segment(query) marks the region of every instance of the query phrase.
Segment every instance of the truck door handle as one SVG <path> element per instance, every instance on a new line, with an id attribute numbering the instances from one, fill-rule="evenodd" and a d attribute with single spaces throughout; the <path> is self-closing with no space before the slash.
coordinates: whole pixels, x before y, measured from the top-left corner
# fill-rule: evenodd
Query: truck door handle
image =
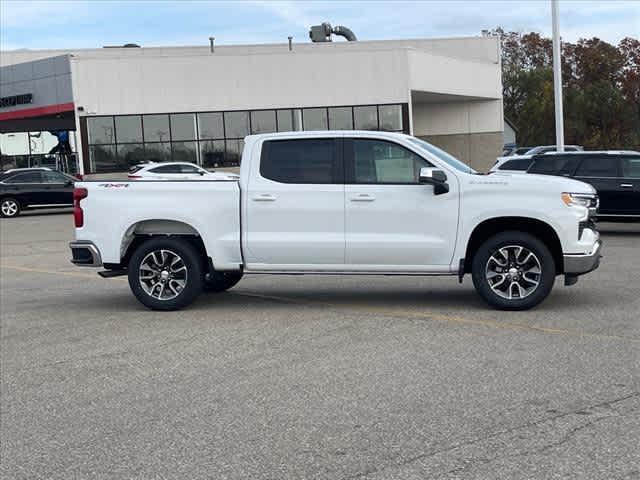
<path id="1" fill-rule="evenodd" d="M 353 202 L 371 202 L 375 200 L 375 196 L 370 194 L 358 194 L 352 197 L 349 199 Z"/>
<path id="2" fill-rule="evenodd" d="M 632 184 L 624 183 L 619 185 L 621 186 L 619 187 L 626 188 L 633 188 L 633 185 Z"/>
<path id="3" fill-rule="evenodd" d="M 252 198 L 253 201 L 259 201 L 266 202 L 275 201 L 276 199 L 275 195 L 269 194 L 261 194 L 253 197 Z"/>

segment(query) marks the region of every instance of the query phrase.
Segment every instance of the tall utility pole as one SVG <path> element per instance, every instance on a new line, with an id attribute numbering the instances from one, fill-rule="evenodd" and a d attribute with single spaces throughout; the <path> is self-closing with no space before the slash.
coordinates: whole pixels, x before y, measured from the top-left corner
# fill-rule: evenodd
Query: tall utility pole
<path id="1" fill-rule="evenodd" d="M 558 0 L 551 0 L 552 12 L 553 48 L 553 65 L 554 87 L 555 120 L 556 138 L 556 146 L 558 152 L 564 152 L 564 138 L 563 115 L 562 86 L 561 57 L 561 50 L 559 26 L 559 13 Z"/>

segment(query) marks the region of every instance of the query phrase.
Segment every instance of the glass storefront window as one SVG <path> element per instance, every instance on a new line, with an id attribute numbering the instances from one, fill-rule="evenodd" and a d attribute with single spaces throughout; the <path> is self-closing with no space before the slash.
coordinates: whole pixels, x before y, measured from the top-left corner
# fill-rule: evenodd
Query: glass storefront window
<path id="1" fill-rule="evenodd" d="M 26 132 L 18 132 L 14 133 L 4 133 L 0 134 L 0 151 L 3 156 L 8 155 L 22 155 L 29 154 L 29 140 Z"/>
<path id="2" fill-rule="evenodd" d="M 89 148 L 90 163 L 92 172 L 99 173 L 105 173 L 121 171 L 127 168 L 123 165 L 121 166 L 117 161 L 115 145 L 94 145 Z"/>
<path id="3" fill-rule="evenodd" d="M 114 129 L 114 122 L 113 117 L 88 117 L 87 122 L 89 144 L 95 145 L 96 144 L 112 144 L 115 142 Z"/>
<path id="4" fill-rule="evenodd" d="M 329 130 L 352 130 L 353 128 L 352 107 L 333 107 L 328 109 L 329 115 Z"/>
<path id="5" fill-rule="evenodd" d="M 278 132 L 284 132 L 293 131 L 293 118 L 291 110 L 277 110 L 277 127 Z"/>
<path id="6" fill-rule="evenodd" d="M 198 164 L 197 143 L 198 142 L 192 141 L 188 142 L 172 142 L 172 160 L 180 162 L 188 162 Z"/>
<path id="7" fill-rule="evenodd" d="M 240 164 L 241 156 L 244 145 L 244 140 L 226 140 L 226 147 L 225 166 L 234 166 Z"/>
<path id="8" fill-rule="evenodd" d="M 144 137 L 145 142 L 166 142 L 170 140 L 169 118 L 168 115 L 143 115 Z"/>
<path id="9" fill-rule="evenodd" d="M 183 161 L 200 164 L 205 167 L 212 168 L 229 165 L 236 165 L 240 162 L 244 137 L 252 133 L 259 133 L 310 130 L 344 130 L 353 129 L 405 131 L 402 104 L 387 105 L 340 106 L 244 111 L 157 114 L 90 117 L 86 118 L 89 141 L 89 173 L 126 170 L 130 165 L 144 161 Z M 34 154 L 46 154 L 56 143 L 55 137 L 48 132 L 33 132 L 29 138 L 26 133 L 0 134 L 0 140 L 3 157 L 25 155 L 27 165 L 30 161 L 30 152 Z M 73 132 L 69 132 L 72 150 L 75 146 Z"/>
<path id="10" fill-rule="evenodd" d="M 381 130 L 396 131 L 402 131 L 403 129 L 402 125 L 403 121 L 402 116 L 402 110 L 401 105 L 379 105 L 379 121 Z"/>
<path id="11" fill-rule="evenodd" d="M 171 126 L 171 139 L 180 141 L 187 140 L 196 140 L 196 127 L 195 114 L 188 114 L 174 114 L 170 116 Z"/>
<path id="12" fill-rule="evenodd" d="M 243 138 L 249 134 L 249 113 L 245 111 L 239 112 L 224 112 L 225 133 L 227 138 Z"/>
<path id="13" fill-rule="evenodd" d="M 378 130 L 378 125 L 377 106 L 363 106 L 361 107 L 354 107 L 354 115 L 355 129 L 362 130 Z"/>
<path id="14" fill-rule="evenodd" d="M 58 138 L 46 130 L 41 132 L 29 132 L 29 136 L 30 148 L 31 154 L 48 154 L 51 149 L 55 147 L 58 143 Z M 70 137 L 70 145 L 73 149 L 74 146 Z"/>
<path id="15" fill-rule="evenodd" d="M 251 130 L 253 134 L 264 133 L 270 133 L 276 131 L 276 120 L 275 111 L 271 110 L 266 110 L 264 111 L 255 111 L 251 112 Z"/>
<path id="16" fill-rule="evenodd" d="M 162 143 L 145 143 L 145 156 L 147 161 L 158 162 L 162 162 L 171 161 L 171 146 L 169 142 L 164 142 Z"/>
<path id="17" fill-rule="evenodd" d="M 124 165 L 128 168 L 135 165 L 146 161 L 146 157 L 144 147 L 144 145 L 140 143 L 136 144 L 123 144 L 117 146 L 117 154 L 119 163 Z"/>
<path id="18" fill-rule="evenodd" d="M 220 112 L 213 112 L 211 113 L 202 113 L 198 114 L 198 119 L 199 139 L 224 139 L 224 131 L 223 114 Z"/>
<path id="19" fill-rule="evenodd" d="M 214 168 L 222 166 L 224 164 L 225 148 L 225 144 L 224 140 L 209 140 L 200 142 L 200 157 L 202 166 L 206 168 Z"/>
<path id="20" fill-rule="evenodd" d="M 143 142 L 142 134 L 141 117 L 137 115 L 130 116 L 119 116 L 115 117 L 116 139 L 117 143 L 130 143 Z"/>
<path id="21" fill-rule="evenodd" d="M 308 108 L 303 110 L 303 123 L 305 131 L 322 130 L 328 130 L 327 113 L 327 109 L 323 108 Z"/>

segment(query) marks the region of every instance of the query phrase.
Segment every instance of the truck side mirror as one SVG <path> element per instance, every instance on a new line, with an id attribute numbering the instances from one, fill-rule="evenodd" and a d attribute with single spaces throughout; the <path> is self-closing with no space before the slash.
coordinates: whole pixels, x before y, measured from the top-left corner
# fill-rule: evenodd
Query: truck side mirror
<path id="1" fill-rule="evenodd" d="M 434 189 L 434 195 L 438 195 L 443 194 L 449 192 L 449 186 L 447 182 L 447 177 L 444 171 L 439 169 L 427 167 L 420 168 L 419 177 L 419 183 L 433 185 Z"/>

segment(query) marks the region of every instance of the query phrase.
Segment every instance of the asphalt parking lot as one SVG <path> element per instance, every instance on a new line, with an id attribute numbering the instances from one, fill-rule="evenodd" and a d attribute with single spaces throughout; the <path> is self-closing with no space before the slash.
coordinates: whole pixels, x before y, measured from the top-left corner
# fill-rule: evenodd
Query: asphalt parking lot
<path id="1" fill-rule="evenodd" d="M 433 479 L 639 479 L 640 471 L 640 225 L 602 224 L 606 255 L 599 270 L 566 288 L 559 278 L 549 299 L 534 311 L 515 313 L 491 311 L 476 296 L 468 276 L 460 286 L 455 278 L 249 276 L 228 293 L 203 296 L 190 310 L 160 314 L 143 309 L 130 293 L 124 279 L 102 280 L 91 270 L 72 267 L 66 244 L 73 234 L 70 214 L 32 214 L 0 222 L 1 346 L 0 476 L 7 479 L 174 479 Z"/>

